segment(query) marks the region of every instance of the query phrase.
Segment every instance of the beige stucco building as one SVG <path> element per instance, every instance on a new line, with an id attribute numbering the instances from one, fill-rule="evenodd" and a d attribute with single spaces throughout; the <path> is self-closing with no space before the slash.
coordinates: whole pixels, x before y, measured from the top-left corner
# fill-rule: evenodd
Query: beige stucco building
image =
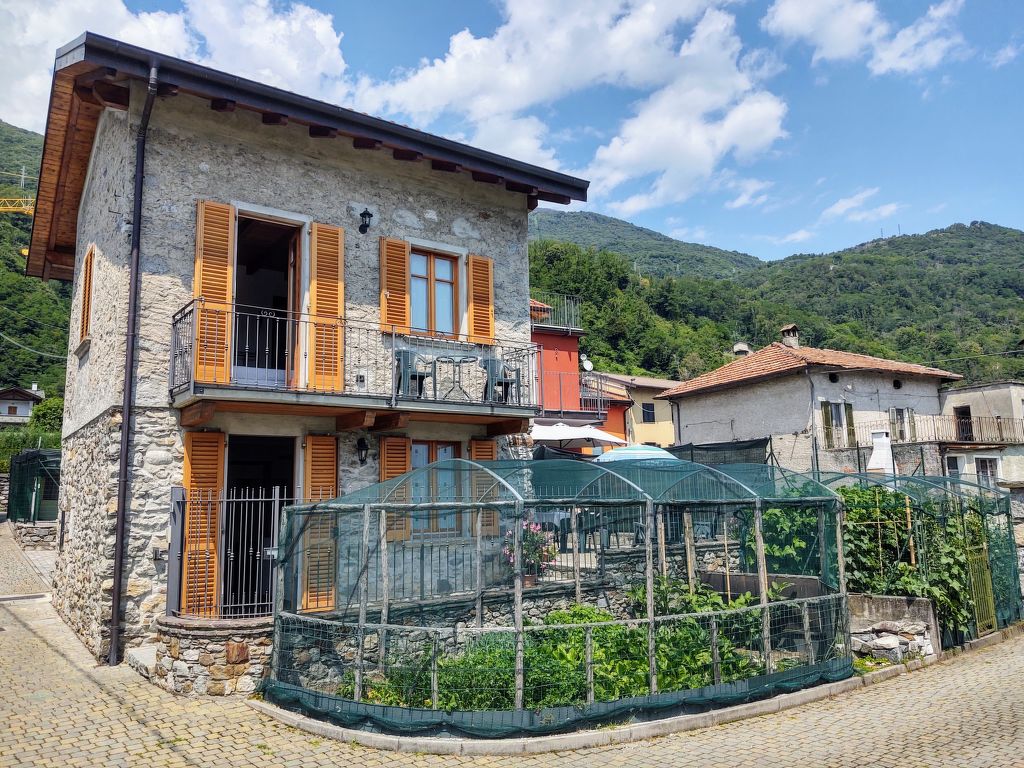
<path id="1" fill-rule="evenodd" d="M 587 182 L 88 33 L 57 53 L 28 273 L 74 282 L 65 404 L 61 511 L 64 539 L 55 574 L 54 604 L 96 655 L 116 660 L 122 647 L 158 641 L 161 681 L 177 690 L 209 694 L 251 690 L 265 658 L 273 589 L 277 499 L 312 499 L 335 496 L 437 459 L 513 456 L 539 405 L 528 304 L 527 215 L 539 200 L 564 203 L 586 197 Z M 180 647 L 223 647 L 223 632 L 244 636 L 245 660 L 227 680 L 210 677 L 208 663 L 175 655 Z M 440 516 L 430 530 L 389 530 L 397 548 L 422 536 L 459 536 Z M 321 599 L 311 564 L 309 599 Z"/>
<path id="2" fill-rule="evenodd" d="M 625 439 L 632 444 L 641 443 L 667 448 L 675 442 L 670 403 L 656 398 L 660 393 L 680 383 L 676 381 L 652 377 L 607 373 L 603 375 L 606 379 L 623 387 L 631 404 L 625 411 Z"/>

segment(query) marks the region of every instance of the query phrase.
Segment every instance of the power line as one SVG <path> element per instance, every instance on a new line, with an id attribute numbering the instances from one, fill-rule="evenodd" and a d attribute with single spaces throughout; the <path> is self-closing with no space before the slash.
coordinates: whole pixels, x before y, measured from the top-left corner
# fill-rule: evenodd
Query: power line
<path id="1" fill-rule="evenodd" d="M 0 304 L 0 309 L 4 309 L 30 322 L 64 332 L 68 330 L 66 326 L 59 326 L 42 321 L 24 314 L 4 305 Z"/>
<path id="2" fill-rule="evenodd" d="M 61 355 L 40 351 L 20 343 L 0 331 L 0 337 L 12 344 L 20 348 L 43 357 L 52 358 L 66 361 L 67 357 L 66 355 Z"/>
<path id="3" fill-rule="evenodd" d="M 1011 356 L 1024 354 L 1021 350 L 1009 350 L 1009 351 L 986 353 L 980 353 L 976 355 L 961 357 L 940 359 L 927 362 L 925 365 L 930 365 L 936 363 L 970 360 L 990 356 Z"/>

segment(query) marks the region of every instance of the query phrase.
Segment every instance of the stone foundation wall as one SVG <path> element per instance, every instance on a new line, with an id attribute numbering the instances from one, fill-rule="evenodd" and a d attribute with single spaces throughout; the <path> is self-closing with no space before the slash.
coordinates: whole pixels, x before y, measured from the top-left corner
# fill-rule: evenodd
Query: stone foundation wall
<path id="1" fill-rule="evenodd" d="M 63 439 L 62 481 L 58 506 L 65 520 L 64 544 L 57 560 L 54 575 L 54 605 L 60 615 L 99 659 L 108 653 L 116 520 L 118 463 L 120 452 L 120 409 L 110 409 Z M 181 444 L 176 415 L 169 409 L 137 409 L 133 414 L 133 435 L 122 598 L 122 641 L 124 646 L 139 645 L 155 637 L 155 619 L 164 613 L 166 589 L 166 564 L 161 553 L 167 550 L 170 488 L 181 481 Z"/>
<path id="2" fill-rule="evenodd" d="M 848 599 L 850 618 L 852 652 L 860 656 L 886 660 L 897 663 L 915 655 L 931 655 L 941 652 L 941 641 L 932 603 L 929 599 L 895 596 L 849 594 Z"/>
<path id="3" fill-rule="evenodd" d="M 156 670 L 151 680 L 161 687 L 176 693 L 193 696 L 207 695 L 212 696 L 253 693 L 268 672 L 272 645 L 273 619 L 222 620 L 215 622 L 194 621 L 161 617 L 156 622 Z"/>
<path id="4" fill-rule="evenodd" d="M 56 548 L 57 540 L 58 524 L 53 522 L 29 523 L 18 522 L 14 524 L 14 536 L 23 550 L 51 550 Z"/>
<path id="5" fill-rule="evenodd" d="M 6 473 L 0 473 L 0 517 L 6 516 L 9 502 L 9 494 L 10 476 Z"/>

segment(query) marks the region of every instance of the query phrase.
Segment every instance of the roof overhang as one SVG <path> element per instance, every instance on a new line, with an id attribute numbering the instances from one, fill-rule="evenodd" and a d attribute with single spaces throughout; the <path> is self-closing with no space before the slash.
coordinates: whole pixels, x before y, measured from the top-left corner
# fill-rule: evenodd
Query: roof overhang
<path id="1" fill-rule="evenodd" d="M 48 114 L 32 237 L 26 271 L 28 275 L 67 280 L 73 276 L 77 214 L 99 116 L 104 108 L 127 109 L 130 80 L 148 81 L 151 66 L 159 68 L 160 96 L 187 94 L 209 100 L 214 111 L 248 110 L 262 114 L 267 124 L 293 123 L 307 126 L 311 137 L 349 139 L 357 149 L 390 149 L 396 161 L 428 161 L 436 172 L 469 174 L 473 180 L 525 195 L 531 210 L 539 201 L 566 204 L 573 200 L 586 201 L 589 182 L 391 122 L 88 32 L 57 51 Z"/>

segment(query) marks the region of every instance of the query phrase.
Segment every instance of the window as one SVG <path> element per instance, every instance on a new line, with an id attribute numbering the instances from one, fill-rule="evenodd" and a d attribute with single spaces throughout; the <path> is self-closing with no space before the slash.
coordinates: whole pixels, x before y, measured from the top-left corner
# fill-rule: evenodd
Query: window
<path id="1" fill-rule="evenodd" d="M 642 419 L 643 423 L 653 423 L 656 421 L 655 410 L 655 403 L 642 403 Z"/>
<path id="2" fill-rule="evenodd" d="M 958 477 L 962 474 L 964 457 L 960 456 L 948 455 L 945 458 L 945 465 L 947 477 Z"/>
<path id="3" fill-rule="evenodd" d="M 16 405 L 7 405 L 7 414 L 12 416 L 18 414 L 18 409 Z"/>
<path id="4" fill-rule="evenodd" d="M 892 442 L 914 442 L 916 439 L 916 427 L 914 419 L 914 410 L 909 408 L 892 408 L 890 411 L 890 434 Z"/>
<path id="5" fill-rule="evenodd" d="M 985 458 L 977 457 L 975 460 L 975 470 L 979 484 L 994 488 L 998 477 L 998 459 L 994 458 Z"/>
<path id="6" fill-rule="evenodd" d="M 856 445 L 856 436 L 854 427 L 853 408 L 852 403 L 821 401 L 822 429 L 825 447 L 832 448 L 852 447 Z"/>
<path id="7" fill-rule="evenodd" d="M 451 336 L 457 334 L 457 263 L 454 257 L 414 249 L 410 256 L 410 300 L 411 326 L 414 331 L 427 332 Z"/>
<path id="8" fill-rule="evenodd" d="M 413 500 L 431 501 L 448 499 L 455 501 L 458 497 L 456 470 L 439 470 L 427 476 L 413 478 Z M 431 510 L 429 514 L 419 513 L 412 521 L 412 530 L 414 534 L 456 534 L 461 526 L 458 513 L 453 510 Z M 459 457 L 459 444 L 452 442 L 426 441 L 412 441 L 411 446 L 411 469 L 424 467 L 433 462 L 453 459 Z"/>

